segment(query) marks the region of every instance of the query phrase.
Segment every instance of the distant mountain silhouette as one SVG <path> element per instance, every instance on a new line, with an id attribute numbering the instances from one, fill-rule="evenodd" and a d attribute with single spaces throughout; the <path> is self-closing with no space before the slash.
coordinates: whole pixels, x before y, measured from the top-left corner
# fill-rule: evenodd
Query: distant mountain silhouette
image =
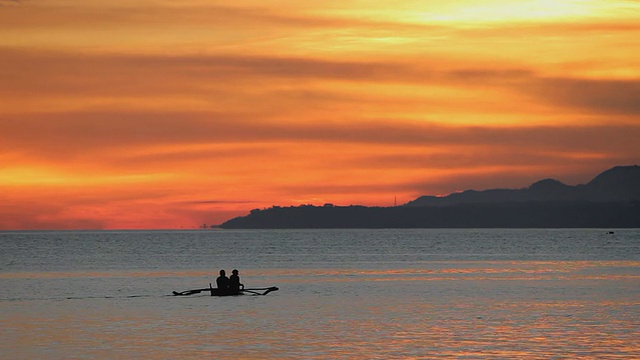
<path id="1" fill-rule="evenodd" d="M 519 189 L 495 189 L 480 191 L 470 190 L 441 197 L 431 196 L 422 196 L 406 204 L 406 206 L 446 206 L 464 204 L 515 203 L 516 202 L 557 202 L 561 201 L 576 202 L 605 202 L 640 201 L 640 166 L 618 166 L 603 172 L 588 183 L 584 185 L 571 186 L 554 179 L 545 179 L 534 183 L 527 188 Z"/>
<path id="2" fill-rule="evenodd" d="M 249 215 L 232 219 L 218 226 L 222 228 L 435 228 L 561 228 L 629 228 L 640 227 L 640 166 L 617 166 L 600 174 L 587 184 L 571 186 L 553 179 L 544 179 L 522 189 L 495 189 L 480 191 L 470 190 L 441 197 L 431 196 L 422 196 L 402 206 L 392 207 L 337 206 L 329 204 L 322 206 L 305 205 L 296 207 L 274 207 L 267 209 L 253 209 Z"/>

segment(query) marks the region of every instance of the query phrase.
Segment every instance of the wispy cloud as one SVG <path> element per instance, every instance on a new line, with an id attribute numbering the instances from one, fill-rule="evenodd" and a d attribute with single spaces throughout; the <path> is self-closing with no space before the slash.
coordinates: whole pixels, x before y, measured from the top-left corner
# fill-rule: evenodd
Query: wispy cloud
<path id="1" fill-rule="evenodd" d="M 247 204 L 254 203 L 257 201 L 245 200 L 195 200 L 193 201 L 187 201 L 183 203 L 186 204 L 201 204 L 205 205 L 214 204 Z"/>

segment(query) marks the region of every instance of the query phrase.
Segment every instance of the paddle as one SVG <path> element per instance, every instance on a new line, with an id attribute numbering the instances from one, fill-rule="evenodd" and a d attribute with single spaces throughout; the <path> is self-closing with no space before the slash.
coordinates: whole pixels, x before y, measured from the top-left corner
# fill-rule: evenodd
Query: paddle
<path id="1" fill-rule="evenodd" d="M 183 291 L 181 292 L 173 291 L 173 295 L 176 296 L 185 296 L 200 293 L 203 291 L 212 291 L 213 289 L 211 283 L 209 284 L 209 288 L 197 289 Z"/>
<path id="2" fill-rule="evenodd" d="M 173 295 L 176 296 L 183 296 L 195 294 L 200 293 L 203 291 L 209 291 L 209 289 L 207 288 L 205 289 L 196 289 L 183 291 L 181 292 L 173 291 Z"/>

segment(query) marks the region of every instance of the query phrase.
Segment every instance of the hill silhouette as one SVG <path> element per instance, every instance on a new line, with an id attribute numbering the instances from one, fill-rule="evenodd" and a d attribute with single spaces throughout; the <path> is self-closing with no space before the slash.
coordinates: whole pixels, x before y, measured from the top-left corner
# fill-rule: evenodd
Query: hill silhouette
<path id="1" fill-rule="evenodd" d="M 431 196 L 422 196 L 402 206 L 390 207 L 339 206 L 328 204 L 321 206 L 305 205 L 294 207 L 273 206 L 267 209 L 254 209 L 246 216 L 234 218 L 218 226 L 222 228 L 253 228 L 257 229 L 282 228 L 491 228 L 495 227 L 514 228 L 621 228 L 640 227 L 640 166 L 618 166 L 605 171 L 586 184 L 572 186 L 553 179 L 544 179 L 521 189 L 493 189 L 481 191 L 469 190 L 441 197 Z"/>
<path id="2" fill-rule="evenodd" d="M 428 196 L 423 196 L 406 204 L 406 206 L 442 206 L 462 204 L 496 203 L 531 202 L 558 202 L 562 201 L 573 202 L 619 202 L 640 201 L 640 166 L 617 166 L 601 173 L 588 183 L 583 185 L 571 186 L 554 179 L 545 179 L 534 183 L 527 188 L 519 189 L 494 189 L 482 191 L 470 190 L 442 197 Z"/>

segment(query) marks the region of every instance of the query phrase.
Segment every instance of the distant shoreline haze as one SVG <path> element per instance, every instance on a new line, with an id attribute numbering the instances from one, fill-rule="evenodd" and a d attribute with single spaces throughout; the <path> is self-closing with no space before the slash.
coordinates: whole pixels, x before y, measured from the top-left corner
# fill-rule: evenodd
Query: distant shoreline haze
<path id="1" fill-rule="evenodd" d="M 640 165 L 627 166 L 617 166 L 603 172 L 586 184 L 572 186 L 553 179 L 543 179 L 523 189 L 493 189 L 481 191 L 470 190 L 441 197 L 433 196 L 422 196 L 403 205 L 391 207 L 339 206 L 328 204 L 321 206 L 307 205 L 287 207 L 274 206 L 267 209 L 254 209 L 248 215 L 234 218 L 214 227 L 226 229 L 313 228 L 636 228 L 640 227 Z"/>

